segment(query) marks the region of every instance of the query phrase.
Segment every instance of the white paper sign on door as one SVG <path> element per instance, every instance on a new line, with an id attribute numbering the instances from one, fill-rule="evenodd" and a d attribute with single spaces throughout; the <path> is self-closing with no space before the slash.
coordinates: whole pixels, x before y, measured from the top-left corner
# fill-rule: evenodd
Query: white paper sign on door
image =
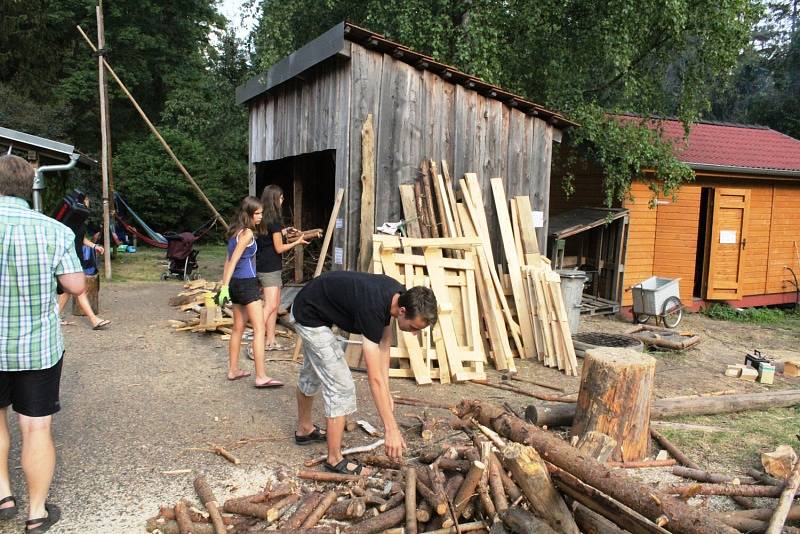
<path id="1" fill-rule="evenodd" d="M 334 247 L 334 263 L 338 265 L 344 264 L 343 263 L 343 255 L 344 253 L 343 248 L 338 247 Z"/>
<path id="2" fill-rule="evenodd" d="M 532 213 L 533 220 L 533 224 L 534 228 L 540 228 L 544 227 L 544 211 L 533 210 Z"/>
<path id="3" fill-rule="evenodd" d="M 737 243 L 737 232 L 734 230 L 720 230 L 720 244 L 733 244 Z"/>

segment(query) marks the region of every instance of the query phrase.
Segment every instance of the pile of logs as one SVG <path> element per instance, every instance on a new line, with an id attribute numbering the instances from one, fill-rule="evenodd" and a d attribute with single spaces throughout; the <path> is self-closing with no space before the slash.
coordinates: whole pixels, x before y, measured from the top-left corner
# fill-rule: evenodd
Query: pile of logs
<path id="1" fill-rule="evenodd" d="M 176 307 L 182 311 L 193 316 L 185 321 L 170 320 L 169 324 L 174 328 L 176 332 L 215 333 L 221 334 L 220 339 L 225 340 L 229 339 L 233 322 L 233 314 L 230 301 L 223 308 L 215 302 L 214 297 L 219 288 L 217 283 L 200 279 L 184 283 L 184 290 L 169 299 L 169 305 Z M 275 333 L 280 336 L 289 338 L 293 336 L 288 330 L 278 327 Z M 286 310 L 280 310 L 278 314 L 285 314 Z"/>

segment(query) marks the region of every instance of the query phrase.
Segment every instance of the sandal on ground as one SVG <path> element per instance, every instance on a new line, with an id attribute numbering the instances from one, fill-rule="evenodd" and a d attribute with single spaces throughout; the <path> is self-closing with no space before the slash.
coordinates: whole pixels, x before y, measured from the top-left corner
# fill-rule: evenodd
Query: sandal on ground
<path id="1" fill-rule="evenodd" d="M 303 436 L 299 436 L 296 432 L 294 436 L 296 444 L 299 445 L 306 445 L 319 442 L 327 442 L 327 433 L 323 431 L 316 425 L 314 425 L 314 430 L 308 434 Z"/>
<path id="2" fill-rule="evenodd" d="M 271 344 L 266 346 L 266 350 L 269 351 L 283 351 L 288 350 L 287 347 L 283 346 L 277 342 L 273 344 Z"/>
<path id="3" fill-rule="evenodd" d="M 324 464 L 325 469 L 328 471 L 341 474 L 352 475 L 357 475 L 361 473 L 364 466 L 359 460 L 345 458 L 334 466 L 326 461 Z M 355 467 L 350 468 L 351 465 Z"/>
<path id="4" fill-rule="evenodd" d="M 49 503 L 45 503 L 45 508 L 48 513 L 47 517 L 26 520 L 24 533 L 29 534 L 41 534 L 50 529 L 53 525 L 59 521 L 61 517 L 61 513 L 60 509 L 57 505 Z M 27 528 L 31 525 L 39 525 L 31 528 Z"/>
<path id="5" fill-rule="evenodd" d="M 255 388 L 260 389 L 277 388 L 285 386 L 281 381 L 271 378 L 267 382 L 260 384 L 257 383 L 253 385 Z"/>
<path id="6" fill-rule="evenodd" d="M 15 497 L 11 495 L 0 500 L 0 505 L 4 504 L 8 502 L 13 502 L 13 506 L 4 508 L 0 508 L 0 520 L 8 520 L 14 518 L 18 514 L 18 510 Z"/>
<path id="7" fill-rule="evenodd" d="M 106 319 L 99 321 L 99 322 L 91 328 L 94 330 L 103 330 L 111 324 L 111 320 L 104 320 Z"/>

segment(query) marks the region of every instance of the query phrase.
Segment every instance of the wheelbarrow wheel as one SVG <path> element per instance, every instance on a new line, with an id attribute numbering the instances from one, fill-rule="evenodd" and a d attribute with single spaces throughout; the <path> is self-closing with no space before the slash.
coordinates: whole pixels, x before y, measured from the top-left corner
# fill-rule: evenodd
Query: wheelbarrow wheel
<path id="1" fill-rule="evenodd" d="M 636 324 L 642 324 L 647 323 L 650 318 L 650 315 L 646 314 L 641 314 L 633 313 L 633 322 Z"/>
<path id="2" fill-rule="evenodd" d="M 682 313 L 683 305 L 678 297 L 673 296 L 670 297 L 664 302 L 662 314 L 664 325 L 669 328 L 675 328 L 680 322 L 682 318 Z"/>

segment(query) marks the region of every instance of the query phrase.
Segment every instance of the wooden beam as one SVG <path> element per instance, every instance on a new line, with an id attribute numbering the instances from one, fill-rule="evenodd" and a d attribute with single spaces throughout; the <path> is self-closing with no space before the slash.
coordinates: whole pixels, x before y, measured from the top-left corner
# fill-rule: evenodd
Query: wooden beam
<path id="1" fill-rule="evenodd" d="M 359 252 L 357 263 L 357 269 L 362 272 L 368 272 L 370 267 L 372 250 L 371 238 L 375 231 L 375 154 L 374 150 L 375 144 L 375 139 L 372 114 L 368 114 L 361 131 L 362 143 L 362 164 L 361 181 L 362 188 L 361 195 Z"/>

